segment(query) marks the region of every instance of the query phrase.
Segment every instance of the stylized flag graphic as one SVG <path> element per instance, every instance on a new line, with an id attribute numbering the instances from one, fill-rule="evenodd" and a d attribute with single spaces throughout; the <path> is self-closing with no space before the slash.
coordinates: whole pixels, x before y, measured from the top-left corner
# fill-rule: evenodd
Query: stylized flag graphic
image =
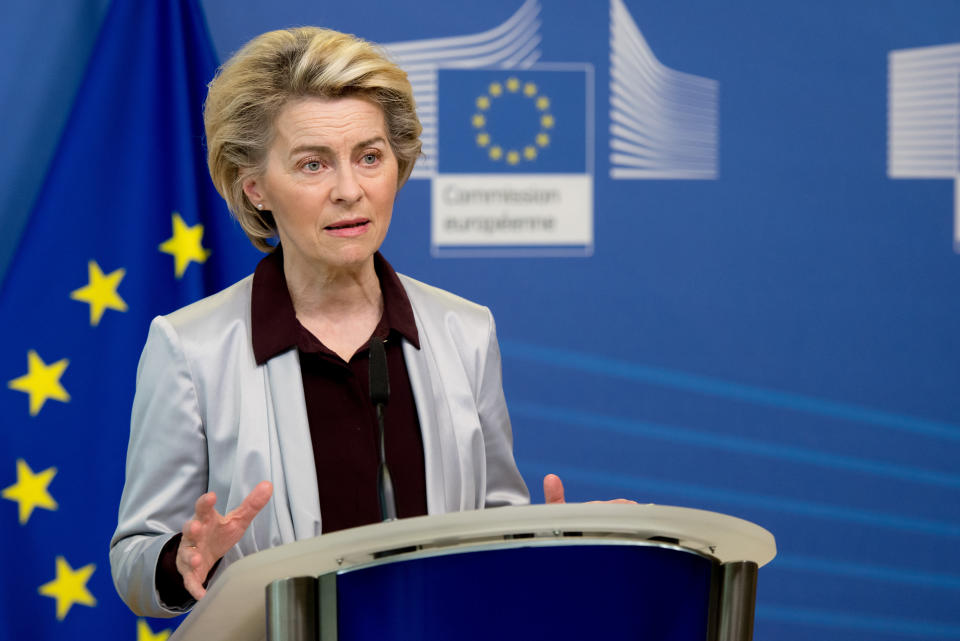
<path id="1" fill-rule="evenodd" d="M 960 43 L 893 51 L 889 54 L 888 177 L 895 178 L 951 179 L 955 181 L 954 234 L 954 249 L 960 253 L 960 131 Z"/>
<path id="2" fill-rule="evenodd" d="M 256 255 L 228 214 L 207 177 L 202 140 L 201 107 L 216 61 L 197 2 L 186 0 L 113 0 L 46 180 L 0 292 L 0 372 L 5 383 L 0 394 L 0 530 L 5 554 L 0 582 L 0 639 L 160 639 L 171 622 L 138 621 L 119 600 L 112 584 L 107 554 L 119 501 L 137 363 L 150 319 L 220 288 L 252 271 Z"/>
<path id="3" fill-rule="evenodd" d="M 419 117 L 423 126 L 422 136 L 423 154 L 413 169 L 412 178 L 430 178 L 435 175 L 437 167 L 438 134 L 437 129 L 438 71 L 440 67 L 463 69 L 494 67 L 505 69 L 527 69 L 540 59 L 540 3 L 536 0 L 525 0 L 513 15 L 502 23 L 484 32 L 463 35 L 384 44 L 384 48 L 396 63 L 406 71 L 413 88 Z"/>
<path id="4" fill-rule="evenodd" d="M 586 173 L 591 150 L 587 146 L 587 110 L 588 70 L 581 65 L 572 69 L 560 66 L 527 70 L 440 70 L 439 75 L 440 96 L 439 107 L 439 173 Z"/>
<path id="5" fill-rule="evenodd" d="M 610 81 L 610 178 L 618 179 L 716 179 L 718 174 L 718 120 L 719 106 L 717 81 L 668 68 L 657 59 L 628 10 L 623 0 L 610 0 L 611 58 Z"/>

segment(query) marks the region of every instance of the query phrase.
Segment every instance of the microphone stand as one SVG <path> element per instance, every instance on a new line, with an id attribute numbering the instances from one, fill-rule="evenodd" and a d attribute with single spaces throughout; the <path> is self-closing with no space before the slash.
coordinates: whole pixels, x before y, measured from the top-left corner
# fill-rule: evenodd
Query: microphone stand
<path id="1" fill-rule="evenodd" d="M 379 456 L 378 475 L 378 495 L 381 517 L 384 522 L 397 519 L 396 503 L 393 485 L 386 459 L 384 419 L 384 407 L 389 399 L 389 383 L 385 349 L 383 340 L 374 336 L 370 341 L 369 364 L 370 396 L 375 408 L 378 425 L 378 452 Z"/>

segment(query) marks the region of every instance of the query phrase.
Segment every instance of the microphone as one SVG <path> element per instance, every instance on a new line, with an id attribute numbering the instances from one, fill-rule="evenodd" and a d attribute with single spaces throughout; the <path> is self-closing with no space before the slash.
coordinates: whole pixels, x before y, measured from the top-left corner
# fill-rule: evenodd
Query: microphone
<path id="1" fill-rule="evenodd" d="M 383 340 L 374 336 L 370 341 L 369 356 L 369 384 L 371 401 L 376 406 L 382 407 L 388 402 L 390 393 L 385 348 Z"/>
<path id="2" fill-rule="evenodd" d="M 397 519 L 396 504 L 394 490 L 386 459 L 384 422 L 383 409 L 389 398 L 389 384 L 386 354 L 383 340 L 377 337 L 372 337 L 370 341 L 369 354 L 369 385 L 371 402 L 375 406 L 378 424 L 378 452 L 379 456 L 378 477 L 378 494 L 381 517 L 383 521 L 389 521 Z"/>

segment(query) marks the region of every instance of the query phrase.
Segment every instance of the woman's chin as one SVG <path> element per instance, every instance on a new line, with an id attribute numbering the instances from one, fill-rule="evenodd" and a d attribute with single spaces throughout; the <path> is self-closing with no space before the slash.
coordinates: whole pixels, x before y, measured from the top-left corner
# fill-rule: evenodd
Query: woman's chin
<path id="1" fill-rule="evenodd" d="M 351 271 L 364 268 L 373 264 L 373 256 L 377 250 L 377 247 L 363 246 L 346 246 L 332 252 L 326 252 L 313 258 L 311 262 L 318 267 L 334 270 L 347 270 Z"/>

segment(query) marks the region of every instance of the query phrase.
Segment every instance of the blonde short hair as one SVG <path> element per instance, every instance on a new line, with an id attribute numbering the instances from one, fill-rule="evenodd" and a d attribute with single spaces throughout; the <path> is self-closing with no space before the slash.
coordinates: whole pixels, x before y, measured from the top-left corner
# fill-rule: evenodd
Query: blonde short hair
<path id="1" fill-rule="evenodd" d="M 264 172 L 268 149 L 273 138 L 275 120 L 283 106 L 291 100 L 304 97 L 334 98 L 351 96 L 364 98 L 379 106 L 384 115 L 389 142 L 398 162 L 398 188 L 404 184 L 421 152 L 420 134 L 422 127 L 416 114 L 412 88 L 405 73 L 372 44 L 349 34 L 313 27 L 303 27 L 268 32 L 253 39 L 221 66 L 211 83 L 204 107 L 204 119 L 208 152 L 208 167 L 215 186 L 253 244 L 262 251 L 270 252 L 274 247 L 266 241 L 276 237 L 276 225 L 271 213 L 258 211 L 244 194 L 242 182 L 247 175 Z"/>

